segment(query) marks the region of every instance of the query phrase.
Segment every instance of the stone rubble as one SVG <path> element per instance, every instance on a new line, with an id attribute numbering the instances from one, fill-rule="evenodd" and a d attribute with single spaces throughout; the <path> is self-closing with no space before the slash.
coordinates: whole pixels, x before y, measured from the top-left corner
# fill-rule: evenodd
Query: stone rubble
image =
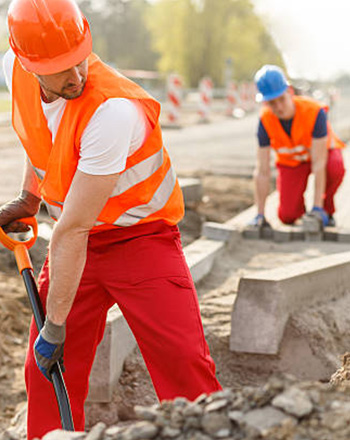
<path id="1" fill-rule="evenodd" d="M 87 433 L 56 430 L 45 435 L 42 440 L 145 440 L 149 439 L 160 440 L 166 439 L 175 440 L 256 440 L 260 439 L 279 440 L 345 440 L 350 438 L 350 393 L 338 386 L 316 382 L 299 382 L 293 376 L 273 376 L 263 387 L 243 387 L 237 390 L 225 389 L 209 396 L 201 395 L 193 403 L 183 398 L 177 398 L 173 401 L 164 401 L 151 407 L 135 406 L 135 412 L 139 421 L 107 427 L 104 423 L 98 423 Z M 0 435 L 0 440 L 22 440 L 15 430 L 9 430 Z"/>

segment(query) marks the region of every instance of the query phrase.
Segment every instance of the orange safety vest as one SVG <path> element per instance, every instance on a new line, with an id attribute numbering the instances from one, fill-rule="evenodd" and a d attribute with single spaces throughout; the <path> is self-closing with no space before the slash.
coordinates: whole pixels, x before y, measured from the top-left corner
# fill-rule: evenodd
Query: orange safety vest
<path id="1" fill-rule="evenodd" d="M 287 166 L 294 167 L 302 163 L 311 161 L 311 156 L 312 134 L 319 110 L 322 108 L 328 111 L 328 107 L 308 97 L 298 96 L 293 96 L 293 100 L 295 105 L 295 112 L 290 136 L 286 133 L 277 117 L 268 106 L 264 106 L 261 111 L 261 121 L 270 139 L 271 146 L 276 152 L 276 163 Z M 333 132 L 329 121 L 327 121 L 328 135 L 327 148 L 343 148 L 345 145 Z"/>
<path id="2" fill-rule="evenodd" d="M 139 86 L 104 64 L 96 55 L 92 54 L 88 60 L 89 64 L 88 77 L 83 94 L 78 99 L 68 100 L 60 124 L 55 141 L 52 143 L 51 133 L 48 128 L 46 119 L 42 110 L 39 83 L 33 75 L 25 71 L 16 58 L 13 73 L 13 125 L 27 153 L 38 179 L 40 193 L 52 217 L 57 220 L 61 214 L 65 199 L 78 165 L 81 137 L 91 118 L 99 106 L 109 98 L 120 98 L 135 99 L 140 102 L 151 125 L 152 131 L 139 149 L 127 159 L 125 170 L 121 173 L 114 191 L 99 216 L 93 230 L 109 229 L 117 227 L 124 227 L 158 220 L 162 220 L 171 225 L 177 224 L 183 216 L 184 208 L 182 192 L 166 150 L 163 145 L 161 130 L 159 122 L 160 104 Z"/>

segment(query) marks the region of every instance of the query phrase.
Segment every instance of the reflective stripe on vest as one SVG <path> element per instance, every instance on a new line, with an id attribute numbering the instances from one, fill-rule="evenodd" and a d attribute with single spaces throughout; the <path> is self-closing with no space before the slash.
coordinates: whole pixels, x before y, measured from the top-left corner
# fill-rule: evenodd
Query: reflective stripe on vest
<path id="1" fill-rule="evenodd" d="M 156 191 L 153 196 L 149 203 L 132 208 L 124 213 L 117 219 L 112 223 L 117 226 L 131 226 L 136 224 L 142 219 L 162 209 L 167 203 L 173 192 L 176 182 L 176 175 L 173 167 L 170 167 L 165 177 Z M 101 222 L 98 222 L 94 225 L 97 226 L 104 224 Z"/>
<path id="2" fill-rule="evenodd" d="M 310 160 L 310 154 L 308 150 L 305 146 L 301 145 L 296 146 L 292 148 L 286 147 L 281 147 L 276 149 L 277 154 L 284 154 L 288 155 L 295 160 L 297 160 L 303 162 Z"/>
<path id="3" fill-rule="evenodd" d="M 111 194 L 110 198 L 120 195 L 128 190 L 137 184 L 144 181 L 148 178 L 154 173 L 162 166 L 164 158 L 163 146 L 158 152 L 139 163 L 128 169 L 123 173 L 121 173 L 115 188 Z M 33 166 L 35 173 L 39 178 L 41 180 L 43 180 L 47 172 Z"/>
<path id="4" fill-rule="evenodd" d="M 46 172 L 45 171 L 35 167 L 32 165 L 33 168 L 35 173 L 40 180 L 43 180 L 45 176 Z"/>
<path id="5" fill-rule="evenodd" d="M 171 166 L 149 203 L 134 207 L 122 214 L 119 218 L 115 220 L 113 224 L 117 226 L 131 226 L 137 223 L 143 218 L 155 213 L 163 208 L 167 203 L 173 192 L 176 182 L 176 175 L 172 166 Z M 63 203 L 55 202 L 58 206 L 51 204 L 44 200 L 46 206 L 49 214 L 53 219 L 57 220 L 60 218 L 63 208 Z M 142 162 L 136 165 L 125 172 L 126 175 L 132 169 L 137 168 L 139 172 L 142 167 L 139 167 L 153 157 L 153 159 L 150 163 L 149 161 L 144 168 L 148 168 L 148 172 L 153 168 L 149 166 L 151 162 L 155 168 L 158 159 L 163 157 L 162 149 L 159 152 Z M 135 185 L 128 178 L 124 180 L 123 191 L 119 189 L 119 181 L 114 192 L 114 196 L 125 191 L 130 187 Z M 100 222 L 95 222 L 96 227 L 105 223 Z M 160 164 L 154 171 L 159 168 Z"/>
<path id="6" fill-rule="evenodd" d="M 112 194 L 111 197 L 117 196 L 128 190 L 128 189 L 152 176 L 152 174 L 158 170 L 162 166 L 163 162 L 163 146 L 158 152 L 139 163 L 128 169 L 119 176 L 118 182 L 115 189 Z"/>

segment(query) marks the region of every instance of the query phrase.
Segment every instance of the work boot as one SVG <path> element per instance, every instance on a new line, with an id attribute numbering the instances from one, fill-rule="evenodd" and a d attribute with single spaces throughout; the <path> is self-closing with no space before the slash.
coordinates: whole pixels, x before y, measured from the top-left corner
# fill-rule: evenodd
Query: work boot
<path id="1" fill-rule="evenodd" d="M 334 219 L 333 215 L 329 215 L 328 227 L 335 227 L 336 225 L 335 219 Z"/>

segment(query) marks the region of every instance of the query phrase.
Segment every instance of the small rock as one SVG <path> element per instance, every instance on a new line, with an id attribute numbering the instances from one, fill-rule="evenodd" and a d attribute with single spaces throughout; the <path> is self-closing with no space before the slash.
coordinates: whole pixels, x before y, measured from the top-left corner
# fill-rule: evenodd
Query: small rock
<path id="1" fill-rule="evenodd" d="M 203 414 L 203 410 L 202 407 L 194 402 L 189 405 L 183 410 L 183 415 L 184 417 L 195 416 L 200 416 Z"/>
<path id="2" fill-rule="evenodd" d="M 204 430 L 208 434 L 216 438 L 228 437 L 231 432 L 231 424 L 230 420 L 227 415 L 219 413 L 208 413 L 203 416 L 201 423 Z"/>
<path id="3" fill-rule="evenodd" d="M 155 408 L 136 405 L 134 408 L 135 413 L 138 418 L 144 420 L 149 421 L 153 421 L 156 419 L 157 415 L 157 411 Z"/>
<path id="4" fill-rule="evenodd" d="M 107 438 L 113 438 L 115 437 L 125 430 L 125 427 L 113 426 L 109 427 L 105 430 L 105 433 L 104 433 Z"/>
<path id="5" fill-rule="evenodd" d="M 77 440 L 82 439 L 86 436 L 86 432 L 80 432 L 66 431 L 57 429 L 46 434 L 42 439 L 43 440 Z"/>
<path id="6" fill-rule="evenodd" d="M 191 416 L 193 417 L 189 417 L 185 418 L 183 426 L 183 430 L 186 431 L 190 430 L 191 429 L 199 429 L 201 426 L 201 422 L 199 418 L 195 417 Z"/>
<path id="7" fill-rule="evenodd" d="M 174 438 L 180 435 L 181 434 L 181 430 L 179 429 L 169 427 L 171 426 L 167 426 L 163 428 L 161 432 L 161 436 L 164 438 Z"/>
<path id="8" fill-rule="evenodd" d="M 307 393 L 295 387 L 291 387 L 282 393 L 278 395 L 273 399 L 272 404 L 274 406 L 282 409 L 286 412 L 295 416 L 299 418 L 311 413 L 313 409 L 313 405 L 308 396 Z"/>
<path id="9" fill-rule="evenodd" d="M 252 410 L 245 414 L 244 415 L 242 421 L 248 426 L 255 429 L 261 434 L 265 431 L 275 426 L 280 425 L 292 417 L 285 414 L 281 411 L 270 406 L 262 408 Z"/>
<path id="10" fill-rule="evenodd" d="M 106 426 L 104 423 L 100 422 L 101 423 L 96 424 L 90 431 L 86 437 L 85 440 L 101 440 L 103 436 Z"/>
<path id="11" fill-rule="evenodd" d="M 205 407 L 204 412 L 207 413 L 215 411 L 219 411 L 220 409 L 224 408 L 229 405 L 227 404 L 230 403 L 226 400 L 222 399 L 220 400 L 216 400 L 211 403 Z"/>
<path id="12" fill-rule="evenodd" d="M 206 400 L 208 396 L 205 394 L 201 394 L 201 395 L 197 397 L 194 401 L 194 403 L 199 404 L 203 403 L 205 400 L 206 402 Z"/>
<path id="13" fill-rule="evenodd" d="M 131 440 L 138 440 L 142 439 L 142 440 L 155 438 L 154 437 L 157 435 L 158 431 L 158 427 L 153 424 L 149 422 L 145 421 L 146 422 L 138 422 L 135 424 L 127 428 L 124 432 L 125 438 L 127 438 Z"/>
<path id="14" fill-rule="evenodd" d="M 230 411 L 228 414 L 229 419 L 232 421 L 237 423 L 238 424 L 243 420 L 244 414 L 243 412 L 239 411 Z"/>

